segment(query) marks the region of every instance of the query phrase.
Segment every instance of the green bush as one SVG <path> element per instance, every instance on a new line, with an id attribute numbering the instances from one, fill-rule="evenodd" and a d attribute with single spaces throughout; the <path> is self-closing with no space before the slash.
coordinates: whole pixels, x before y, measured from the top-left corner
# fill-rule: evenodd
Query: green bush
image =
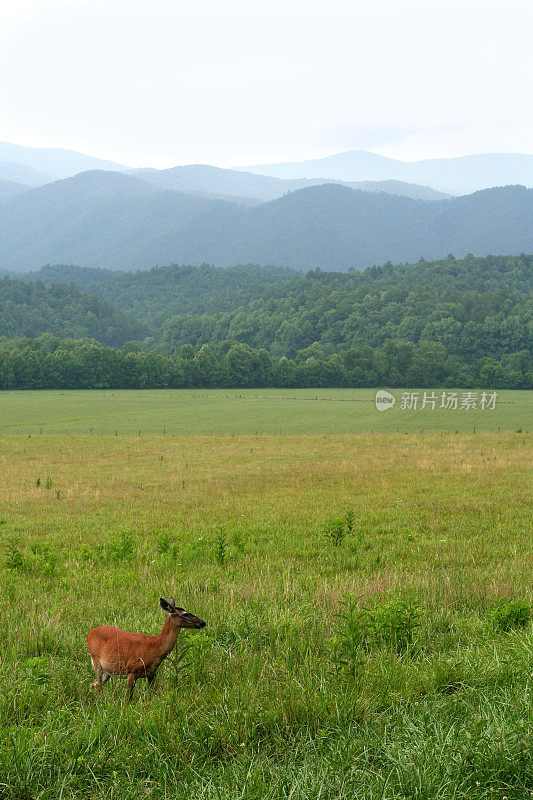
<path id="1" fill-rule="evenodd" d="M 23 552 L 20 547 L 20 542 L 16 536 L 10 536 L 6 538 L 4 545 L 5 555 L 5 566 L 9 569 L 23 571 L 26 567 L 26 563 Z"/>
<path id="2" fill-rule="evenodd" d="M 333 518 L 325 523 L 323 531 L 327 539 L 333 546 L 337 547 L 341 545 L 346 536 L 352 536 L 355 532 L 355 515 L 352 509 L 348 509 L 342 517 Z"/>
<path id="3" fill-rule="evenodd" d="M 347 598 L 342 601 L 342 610 L 339 614 L 337 627 L 334 635 L 330 641 L 337 667 L 347 668 L 350 672 L 354 672 L 365 656 L 375 650 L 384 649 L 391 650 L 401 655 L 408 652 L 412 647 L 416 630 L 419 626 L 420 611 L 415 603 L 400 596 L 389 598 L 362 603 L 360 598 Z"/>
<path id="4" fill-rule="evenodd" d="M 344 521 L 342 518 L 337 518 L 328 521 L 324 527 L 324 534 L 326 538 L 333 546 L 337 547 L 341 545 L 346 535 Z"/>
<path id="5" fill-rule="evenodd" d="M 117 561 L 128 560 L 133 556 L 134 550 L 134 542 L 132 536 L 128 533 L 124 531 L 118 535 L 109 537 L 105 547 L 105 556 L 112 561 Z"/>
<path id="6" fill-rule="evenodd" d="M 496 605 L 492 610 L 491 615 L 494 626 L 501 631 L 508 631 L 514 628 L 521 627 L 525 627 L 531 618 L 532 614 L 530 606 L 524 600 L 510 600 L 500 599 Z"/>

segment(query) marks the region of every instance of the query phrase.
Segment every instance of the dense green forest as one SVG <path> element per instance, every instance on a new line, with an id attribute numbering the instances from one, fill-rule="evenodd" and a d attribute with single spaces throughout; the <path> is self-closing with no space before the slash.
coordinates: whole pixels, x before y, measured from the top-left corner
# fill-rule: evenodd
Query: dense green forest
<path id="1" fill-rule="evenodd" d="M 475 258 L 471 256 L 459 261 L 451 257 L 441 261 L 372 267 L 362 272 L 339 273 L 316 270 L 304 274 L 280 268 L 241 267 L 221 270 L 207 265 L 198 267 L 174 266 L 130 273 L 63 266 L 42 268 L 35 276 L 46 283 L 72 281 L 83 291 L 98 295 L 138 319 L 159 343 L 161 351 L 170 354 L 183 345 L 215 344 L 228 339 L 245 343 L 254 348 L 264 348 L 274 355 L 294 357 L 299 351 L 317 343 L 324 353 L 331 354 L 340 349 L 365 344 L 378 348 L 389 339 L 412 342 L 435 341 L 443 344 L 447 352 L 469 359 L 484 356 L 496 357 L 530 347 L 533 312 L 533 256 Z"/>
<path id="2" fill-rule="evenodd" d="M 272 267 L 243 266 L 236 268 L 173 266 L 132 273 L 64 266 L 46 267 L 25 279 L 3 278 L 0 283 L 0 384 L 1 388 L 159 386 L 355 386 L 392 385 L 526 388 L 532 386 L 533 324 L 533 256 L 454 259 L 372 267 L 362 272 L 335 273 L 316 270 L 303 273 Z"/>
<path id="3" fill-rule="evenodd" d="M 492 388 L 531 388 L 533 384 L 533 360 L 526 349 L 500 359 L 483 358 L 467 363 L 459 357 L 447 355 L 443 345 L 432 342 L 416 344 L 388 341 L 382 348 L 356 347 L 328 356 L 313 348 L 300 352 L 295 359 L 271 357 L 264 349 L 255 350 L 242 343 L 227 341 L 213 346 L 206 344 L 196 347 L 184 344 L 172 357 L 128 346 L 122 349 L 108 348 L 93 340 L 65 340 L 47 334 L 33 339 L 0 339 L 0 388 L 11 389 L 66 388 L 128 388 L 291 387 L 340 387 L 385 386 Z"/>
<path id="4" fill-rule="evenodd" d="M 0 281 L 0 336 L 11 337 L 22 336 L 33 337 L 49 331 L 59 336 L 76 338 L 91 337 L 111 346 L 120 346 L 129 340 L 145 336 L 146 328 L 101 298 L 83 293 L 72 283 L 68 285 L 56 283 L 46 287 L 41 281 L 28 281 L 18 278 L 2 277 Z"/>

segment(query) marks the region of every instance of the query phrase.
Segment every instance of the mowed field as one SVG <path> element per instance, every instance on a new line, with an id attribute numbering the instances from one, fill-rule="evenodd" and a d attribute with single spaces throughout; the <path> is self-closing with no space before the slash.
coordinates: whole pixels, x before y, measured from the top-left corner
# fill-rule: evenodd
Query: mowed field
<path id="1" fill-rule="evenodd" d="M 94 410 L 107 393 L 54 393 L 66 406 L 54 409 L 51 393 L 26 393 L 24 401 L 10 406 L 14 393 L 1 394 L 3 413 L 17 414 L 18 436 L 8 424 L 0 438 L 0 796 L 3 800 L 80 798 L 335 800 L 356 798 L 436 800 L 533 797 L 533 629 L 526 610 L 533 607 L 532 452 L 525 393 L 508 393 L 507 411 L 483 412 L 499 423 L 492 432 L 340 432 L 310 428 L 317 414 L 306 416 L 293 399 L 295 432 L 279 435 L 272 419 L 268 434 L 238 432 L 252 421 L 236 413 L 254 401 L 244 391 L 233 406 L 232 426 L 208 396 L 187 406 L 190 429 L 207 423 L 210 407 L 212 429 L 225 435 L 174 435 L 137 431 L 139 407 L 154 397 L 166 412 L 150 418 L 155 431 L 172 406 L 165 393 L 119 393 L 123 409 L 130 396 L 136 409 L 122 418 L 130 433 L 113 434 L 120 415 L 112 400 L 100 425 L 112 430 L 97 433 L 97 417 L 83 419 L 83 403 Z M 169 597 L 208 622 L 204 631 L 182 632 L 174 652 L 160 668 L 155 695 L 140 681 L 129 705 L 124 681 L 110 680 L 97 701 L 89 691 L 93 677 L 85 642 L 86 633 L 98 624 L 114 624 L 129 630 L 158 633 L 164 621 L 158 597 Z M 61 428 L 69 408 L 68 434 L 27 435 L 38 426 Z M 322 408 L 355 408 L 357 403 L 321 399 Z M 341 410 L 336 425 L 348 425 L 349 413 Z M 93 435 L 74 433 L 76 425 L 94 429 Z M 471 412 L 456 412 L 453 427 Z"/>
<path id="2" fill-rule="evenodd" d="M 483 390 L 418 390 L 390 389 L 396 401 L 393 408 L 379 412 L 375 405 L 376 389 L 243 389 L 239 390 L 172 390 L 0 391 L 0 433 L 55 433 L 228 434 L 274 434 L 400 432 L 430 431 L 463 432 L 529 429 L 533 428 L 533 391 L 497 390 L 494 408 L 482 407 Z M 443 393 L 447 399 L 452 391 L 457 393 L 457 409 L 441 407 Z M 416 396 L 411 408 L 402 408 L 402 395 L 407 392 Z M 471 394 L 470 404 L 463 398 Z M 488 389 L 485 393 L 487 400 L 491 393 Z"/>

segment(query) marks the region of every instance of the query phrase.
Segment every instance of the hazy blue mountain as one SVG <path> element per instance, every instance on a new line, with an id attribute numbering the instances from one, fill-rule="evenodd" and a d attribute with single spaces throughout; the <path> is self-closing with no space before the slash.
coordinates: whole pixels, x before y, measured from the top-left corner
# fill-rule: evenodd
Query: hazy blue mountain
<path id="1" fill-rule="evenodd" d="M 1 179 L 0 180 L 0 200 L 22 192 L 27 190 L 28 186 L 23 184 Z"/>
<path id="2" fill-rule="evenodd" d="M 345 269 L 351 266 L 358 268 L 386 261 L 416 261 L 419 257 L 438 258 L 451 252 L 461 257 L 470 252 L 476 255 L 529 252 L 533 251 L 533 191 L 517 186 L 498 188 L 435 203 L 391 195 L 355 191 L 343 186 L 329 184 L 303 189 L 266 204 L 250 209 L 236 231 L 228 231 L 215 250 L 203 259 L 221 265 L 240 263 L 276 264 L 283 267 L 306 268 Z"/>
<path id="3" fill-rule="evenodd" d="M 373 180 L 401 179 L 395 172 L 400 164 L 404 163 L 369 152 L 361 150 L 353 150 L 323 158 L 301 161 L 238 167 L 235 169 L 240 169 L 284 179 L 320 178 L 344 182 L 355 182 Z"/>
<path id="4" fill-rule="evenodd" d="M 522 184 L 529 187 L 533 186 L 533 155 L 499 153 L 473 155 L 455 158 L 431 159 L 412 162 L 404 162 L 361 150 L 353 150 L 319 159 L 305 161 L 243 167 L 249 171 L 286 179 L 319 178 L 348 182 L 371 180 L 386 180 L 391 179 L 426 185 L 447 192 L 461 194 L 495 186 L 511 184 Z"/>
<path id="5" fill-rule="evenodd" d="M 45 173 L 53 179 L 69 177 L 86 170 L 122 170 L 128 168 L 123 165 L 100 159 L 73 151 L 59 148 L 32 148 L 9 143 L 0 142 L 0 162 L 5 161 L 24 165 Z"/>
<path id="6" fill-rule="evenodd" d="M 134 269 L 172 261 L 171 253 L 176 249 L 175 241 L 184 242 L 194 234 L 196 217 L 209 217 L 214 225 L 216 216 L 229 217 L 225 208 L 238 210 L 237 205 L 195 196 L 158 190 L 153 184 L 130 175 L 103 171 L 89 171 L 0 201 L 0 269 L 20 272 L 54 262 L 78 263 L 85 266 L 107 266 Z"/>
<path id="7" fill-rule="evenodd" d="M 533 187 L 533 155 L 519 154 L 496 153 L 475 155 L 446 159 L 429 159 L 408 164 L 406 172 L 408 176 L 404 179 L 427 183 L 438 188 L 459 193 L 466 193 L 490 187 L 517 184 Z"/>
<path id="8" fill-rule="evenodd" d="M 220 168 L 207 165 L 187 165 L 164 170 L 146 169 L 134 170 L 132 174 L 154 183 L 163 188 L 238 202 L 244 199 L 249 205 L 255 202 L 272 200 L 282 196 L 288 192 L 308 186 L 331 182 L 323 179 L 279 179 L 271 176 Z M 378 191 L 433 200 L 442 199 L 449 195 L 421 186 L 417 186 L 399 181 L 384 181 L 382 182 L 363 182 L 349 186 L 366 191 Z"/>
<path id="9" fill-rule="evenodd" d="M 405 162 L 362 150 L 353 150 L 319 159 L 287 163 L 259 165 L 228 170 L 202 165 L 190 165 L 163 170 L 148 169 L 134 170 L 124 165 L 69 150 L 57 148 L 32 148 L 9 143 L 0 143 L 0 178 L 35 186 L 90 170 L 125 171 L 156 183 L 163 188 L 242 202 L 242 197 L 262 201 L 278 198 L 286 192 L 323 182 L 335 181 L 357 186 L 361 190 L 391 192 L 423 199 L 439 199 L 428 194 L 429 187 L 440 192 L 463 194 L 498 185 L 519 184 L 533 187 L 533 155 L 510 153 L 477 154 L 456 158 L 433 159 Z M 379 187 L 372 187 L 368 182 L 387 182 Z M 291 181 L 285 185 L 276 184 L 272 179 Z M 403 185 L 407 183 L 422 187 L 421 191 Z M 261 176 L 261 181 L 255 182 L 252 175 Z M 386 185 L 396 181 L 396 186 Z"/>
<path id="10" fill-rule="evenodd" d="M 135 170 L 133 174 L 153 183 L 161 188 L 220 199 L 228 199 L 234 201 L 246 198 L 257 202 L 273 199 L 294 188 L 291 184 L 286 189 L 286 182 L 276 178 L 220 168 L 208 165 L 197 164 L 181 166 L 160 170 L 148 168 Z"/>
<path id="11" fill-rule="evenodd" d="M 0 269 L 19 271 L 33 270 L 47 263 L 73 263 L 83 266 L 134 269 L 179 262 L 193 264 L 207 262 L 220 266 L 251 263 L 306 269 L 317 267 L 332 269 L 360 268 L 385 261 L 417 261 L 420 257 L 439 258 L 452 251 L 455 255 L 516 254 L 533 251 L 533 191 L 519 186 L 501 187 L 443 201 L 426 201 L 389 194 L 358 191 L 338 184 L 326 184 L 297 190 L 270 202 L 251 207 L 173 191 L 162 191 L 147 181 L 121 173 L 93 171 L 16 195 L 0 202 Z"/>
<path id="12" fill-rule="evenodd" d="M 54 176 L 28 166 L 24 164 L 0 160 L 0 180 L 4 180 L 21 184 L 29 187 L 40 186 L 55 180 Z"/>
<path id="13" fill-rule="evenodd" d="M 429 200 L 440 200 L 449 198 L 453 195 L 449 193 L 439 191 L 429 187 L 397 180 L 383 180 L 377 181 L 341 182 L 345 185 L 357 190 L 375 192 L 384 192 L 388 194 L 395 194 L 416 199 Z"/>

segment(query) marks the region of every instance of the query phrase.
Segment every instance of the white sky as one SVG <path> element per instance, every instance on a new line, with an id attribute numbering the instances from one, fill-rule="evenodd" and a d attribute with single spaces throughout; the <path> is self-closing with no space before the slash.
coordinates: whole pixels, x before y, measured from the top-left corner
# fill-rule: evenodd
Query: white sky
<path id="1" fill-rule="evenodd" d="M 138 166 L 164 167 L 184 163 L 210 163 L 226 166 L 310 158 L 350 149 L 366 149 L 406 160 L 480 152 L 509 151 L 533 153 L 533 0 L 359 0 L 268 0 L 152 0 L 0 0 L 0 140 L 33 146 L 64 147 Z"/>

